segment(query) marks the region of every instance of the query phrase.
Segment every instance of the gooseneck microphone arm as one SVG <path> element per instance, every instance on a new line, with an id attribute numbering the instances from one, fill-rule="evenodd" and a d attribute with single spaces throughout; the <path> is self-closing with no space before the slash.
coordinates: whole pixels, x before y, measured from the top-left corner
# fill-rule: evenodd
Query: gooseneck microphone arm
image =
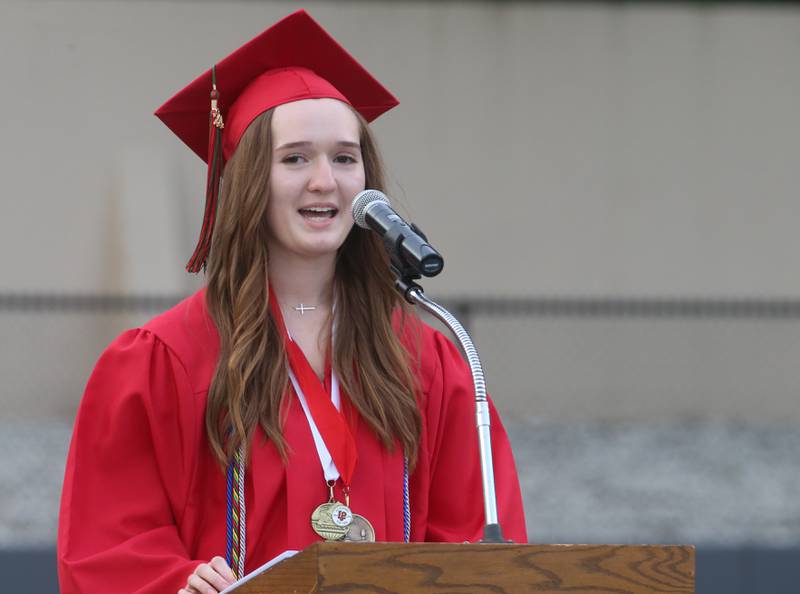
<path id="1" fill-rule="evenodd" d="M 421 307 L 443 322 L 456 336 L 467 359 L 472 376 L 475 395 L 477 427 L 479 442 L 485 516 L 484 536 L 483 543 L 505 543 L 498 517 L 492 454 L 490 416 L 489 403 L 487 397 L 483 369 L 477 352 L 469 335 L 458 320 L 446 309 L 426 296 L 419 285 L 398 279 L 396 286 L 403 294 L 406 300 Z"/>
<path id="2" fill-rule="evenodd" d="M 419 306 L 444 323 L 455 335 L 466 357 L 472 376 L 476 407 L 476 419 L 479 443 L 479 450 L 483 487 L 485 522 L 483 543 L 507 543 L 503 536 L 498 516 L 492 453 L 490 411 L 482 365 L 471 338 L 460 322 L 446 309 L 426 296 L 421 286 L 416 282 L 426 271 L 419 264 L 397 256 L 396 243 L 384 243 L 390 254 L 391 268 L 396 277 L 395 284 L 397 289 L 410 304 Z M 379 212 L 385 208 L 374 201 L 389 204 L 388 199 L 380 192 L 373 190 L 366 190 L 358 195 L 353 202 L 353 215 L 356 222 L 360 227 L 373 229 L 385 238 L 385 234 L 369 223 L 369 212 L 372 208 Z M 409 227 L 421 237 L 425 245 L 429 245 L 426 238 L 415 225 Z M 441 256 L 434 250 L 442 264 Z M 390 208 L 390 214 L 397 216 Z"/>

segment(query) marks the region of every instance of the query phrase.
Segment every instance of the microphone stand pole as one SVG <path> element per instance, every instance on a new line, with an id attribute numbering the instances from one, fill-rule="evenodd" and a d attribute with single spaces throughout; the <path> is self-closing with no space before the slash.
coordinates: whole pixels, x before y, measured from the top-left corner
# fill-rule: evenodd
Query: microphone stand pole
<path id="1" fill-rule="evenodd" d="M 477 428 L 479 441 L 485 515 L 484 537 L 482 543 L 508 543 L 503 537 L 501 526 L 498 521 L 497 503 L 495 487 L 490 428 L 490 415 L 483 371 L 479 357 L 470 336 L 457 319 L 443 307 L 430 299 L 425 295 L 421 286 L 414 281 L 421 277 L 415 271 L 405 266 L 400 269 L 395 259 L 391 267 L 396 275 L 396 287 L 408 302 L 421 307 L 443 322 L 456 336 L 466 357 L 471 371 L 475 394 Z"/>

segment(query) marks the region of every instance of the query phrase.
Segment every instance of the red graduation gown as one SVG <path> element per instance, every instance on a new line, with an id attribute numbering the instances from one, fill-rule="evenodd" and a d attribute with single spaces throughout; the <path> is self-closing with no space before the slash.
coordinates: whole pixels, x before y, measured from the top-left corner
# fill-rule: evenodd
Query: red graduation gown
<path id="1" fill-rule="evenodd" d="M 226 481 L 212 454 L 205 435 L 204 412 L 207 391 L 218 356 L 218 336 L 200 291 L 139 329 L 125 331 L 103 353 L 89 381 L 75 423 L 62 494 L 58 536 L 58 565 L 61 593 L 172 593 L 181 588 L 197 565 L 225 552 Z M 471 374 L 454 346 L 442 335 L 422 323 L 421 331 L 403 341 L 409 348 L 420 349 L 418 370 L 423 427 L 418 464 L 409 483 L 413 541 L 479 541 L 484 517 Z M 287 549 L 302 549 L 320 538 L 310 528 L 310 513 L 329 496 L 310 430 L 296 396 L 290 404 L 284 433 L 291 449 L 287 466 L 261 432 L 255 436 L 246 475 L 247 572 Z M 351 508 L 372 522 L 378 541 L 403 541 L 403 457 L 399 447 L 389 453 L 362 421 L 357 432 L 358 461 L 352 481 Z M 527 542 L 520 489 L 509 442 L 497 413 L 492 406 L 493 453 L 500 518 L 506 537 L 518 542 Z"/>

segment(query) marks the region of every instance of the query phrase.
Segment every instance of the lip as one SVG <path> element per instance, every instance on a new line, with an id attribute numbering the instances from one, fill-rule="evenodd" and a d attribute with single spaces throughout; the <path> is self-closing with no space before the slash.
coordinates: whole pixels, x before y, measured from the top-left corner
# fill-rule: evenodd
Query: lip
<path id="1" fill-rule="evenodd" d="M 297 213 L 304 223 L 304 224 L 313 229 L 325 229 L 334 223 L 343 210 L 335 203 L 327 202 L 316 202 L 314 203 L 305 204 L 297 208 Z M 336 211 L 336 213 L 333 217 L 316 220 L 309 219 L 301 214 L 300 209 L 319 208 L 332 209 Z"/>
<path id="2" fill-rule="evenodd" d="M 316 202 L 302 205 L 298 207 L 298 211 L 302 209 L 315 208 L 328 208 L 333 209 L 340 210 L 338 204 L 330 202 Z"/>

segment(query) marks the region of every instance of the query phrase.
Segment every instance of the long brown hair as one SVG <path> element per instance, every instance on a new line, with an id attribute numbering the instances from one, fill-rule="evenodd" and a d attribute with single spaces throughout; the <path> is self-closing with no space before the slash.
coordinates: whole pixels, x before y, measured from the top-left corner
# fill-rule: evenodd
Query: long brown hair
<path id="1" fill-rule="evenodd" d="M 248 446 L 256 426 L 260 425 L 268 439 L 272 441 L 286 462 L 289 451 L 282 432 L 284 399 L 288 392 L 287 362 L 283 341 L 268 308 L 268 263 L 266 211 L 271 159 L 271 124 L 273 109 L 257 117 L 243 135 L 237 149 L 225 167 L 215 227 L 207 269 L 207 305 L 220 337 L 219 361 L 209 388 L 205 420 L 207 435 L 214 455 L 224 466 L 241 444 Z M 355 226 L 338 252 L 335 274 L 336 324 L 332 364 L 341 385 L 362 418 L 390 451 L 398 441 L 413 468 L 416 458 L 422 419 L 416 401 L 416 383 L 408 354 L 392 324 L 396 316 L 403 321 L 407 312 L 394 288 L 387 255 L 376 235 Z M 384 189 L 383 167 L 375 142 L 365 121 L 354 111 L 359 120 L 361 149 L 367 188 Z"/>

